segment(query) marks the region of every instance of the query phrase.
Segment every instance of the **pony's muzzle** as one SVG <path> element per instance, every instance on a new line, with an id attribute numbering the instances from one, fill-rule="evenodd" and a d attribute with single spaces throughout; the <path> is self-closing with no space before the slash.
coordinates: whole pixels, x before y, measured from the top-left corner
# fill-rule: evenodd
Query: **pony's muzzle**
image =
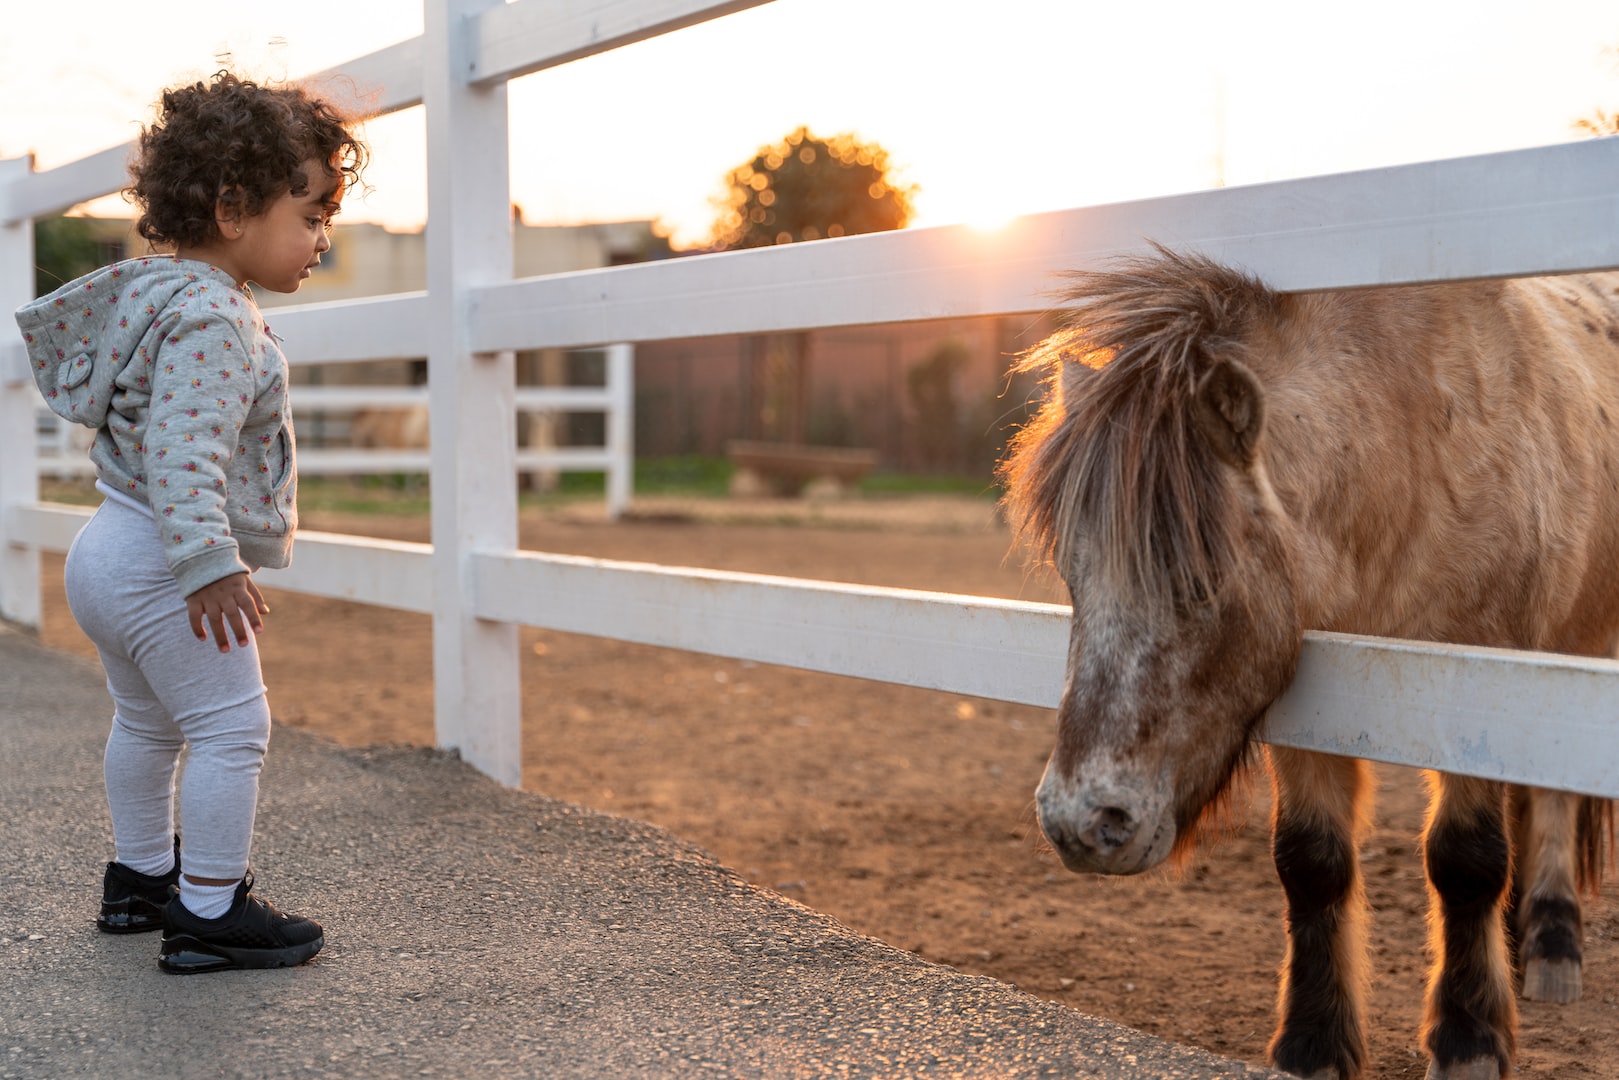
<path id="1" fill-rule="evenodd" d="M 1137 832 L 1137 823 L 1129 811 L 1116 807 L 1101 807 L 1092 812 L 1088 826 L 1079 833 L 1080 842 L 1102 854 L 1106 855 L 1128 845 Z"/>
<path id="2" fill-rule="evenodd" d="M 1102 792 L 1083 793 L 1047 775 L 1036 797 L 1040 824 L 1046 837 L 1069 871 L 1121 875 L 1139 873 L 1164 860 L 1175 836 L 1173 826 L 1165 829 L 1162 815 L 1116 792 L 1113 798 Z"/>

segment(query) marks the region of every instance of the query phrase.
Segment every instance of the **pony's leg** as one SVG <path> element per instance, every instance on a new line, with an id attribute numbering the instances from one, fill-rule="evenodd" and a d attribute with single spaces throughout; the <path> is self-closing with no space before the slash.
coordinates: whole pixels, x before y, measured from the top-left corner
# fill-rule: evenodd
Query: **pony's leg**
<path id="1" fill-rule="evenodd" d="M 1528 1000 L 1567 1003 L 1580 999 L 1581 990 L 1583 930 L 1578 886 L 1581 796 L 1535 788 L 1513 788 L 1515 851 L 1514 911 L 1518 959 L 1522 974 L 1522 996 Z"/>
<path id="2" fill-rule="evenodd" d="M 1503 787 L 1499 782 L 1430 773 L 1432 796 L 1424 836 L 1424 853 L 1430 892 L 1429 941 L 1435 960 L 1428 984 L 1422 1041 L 1430 1056 L 1429 1080 L 1490 1080 L 1510 1074 L 1514 1055 L 1517 1017 L 1502 915 L 1510 870 Z"/>
<path id="3" fill-rule="evenodd" d="M 1359 870 L 1359 841 L 1370 813 L 1370 766 L 1354 759 L 1269 747 L 1274 792 L 1273 857 L 1286 896 L 1288 937 L 1278 1002 L 1279 1025 L 1269 1045 L 1269 1056 L 1278 1069 L 1316 1080 L 1353 1080 L 1362 1074 L 1366 1057 L 1363 1003 L 1366 991 L 1365 897 Z"/>

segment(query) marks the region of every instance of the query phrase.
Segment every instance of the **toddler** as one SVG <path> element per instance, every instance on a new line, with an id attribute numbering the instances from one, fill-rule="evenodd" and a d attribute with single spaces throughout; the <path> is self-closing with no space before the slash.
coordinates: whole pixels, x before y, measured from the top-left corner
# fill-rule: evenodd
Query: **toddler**
<path id="1" fill-rule="evenodd" d="M 332 107 L 297 86 L 269 87 L 225 73 L 162 94 L 160 116 L 139 138 L 129 192 L 141 210 L 136 231 L 164 254 L 118 262 L 68 284 L 16 313 L 37 383 L 56 414 L 96 429 L 91 455 L 104 501 L 69 550 L 65 576 L 70 610 L 99 653 L 115 709 L 103 765 L 117 859 L 106 866 L 98 927 L 111 934 L 163 930 L 158 966 L 171 973 L 291 966 L 312 958 L 324 943 L 319 924 L 283 913 L 254 894 L 249 862 L 259 778 L 272 724 L 254 638 L 269 610 L 251 576 L 254 569 L 288 565 L 296 522 L 294 441 L 287 399 L 288 364 L 247 286 L 294 293 L 329 249 L 329 221 L 365 163 L 366 149 Z M 174 833 L 175 775 L 183 747 L 189 755 L 178 790 L 184 840 Z"/>

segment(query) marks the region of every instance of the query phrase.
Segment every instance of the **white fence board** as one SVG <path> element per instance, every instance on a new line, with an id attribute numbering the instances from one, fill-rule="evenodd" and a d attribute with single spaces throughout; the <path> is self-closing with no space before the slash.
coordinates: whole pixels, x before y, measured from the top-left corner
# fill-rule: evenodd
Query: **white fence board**
<path id="1" fill-rule="evenodd" d="M 0 225 L 10 225 L 22 220 L 58 214 L 76 205 L 122 189 L 128 182 L 127 163 L 133 144 L 127 143 L 49 170 L 29 173 L 0 187 Z"/>
<path id="2" fill-rule="evenodd" d="M 508 555 L 474 554 L 472 600 L 480 617 L 675 648 L 1035 704 L 1045 704 L 1061 682 L 1068 609 L 1049 605 L 567 556 L 522 552 Z"/>
<path id="3" fill-rule="evenodd" d="M 1069 610 L 1064 606 L 527 552 L 472 554 L 472 612 L 478 618 L 918 686 L 977 697 L 1055 709 L 1063 681 Z M 1267 742 L 1426 768 L 1449 768 L 1484 777 L 1619 797 L 1619 661 L 1310 633 L 1294 684 L 1273 707 L 1261 735 Z M 264 586 L 426 613 L 431 611 L 431 546 L 303 531 L 292 568 L 260 572 Z M 92 511 L 37 503 L 14 511 L 6 527 L 15 541 L 62 553 Z"/>
<path id="4" fill-rule="evenodd" d="M 558 3 L 553 0 L 520 0 L 480 13 L 473 35 L 473 55 L 469 61 L 470 81 L 476 84 L 495 84 L 770 2 L 770 0 L 603 0 L 592 4 Z"/>
<path id="5" fill-rule="evenodd" d="M 76 205 L 123 189 L 129 183 L 127 165 L 135 144 L 133 140 L 52 169 L 32 173 L 15 182 L 0 187 L 0 225 L 58 214 Z M 422 41 L 418 36 L 317 74 L 309 78 L 350 110 L 363 115 L 381 115 L 421 103 Z"/>
<path id="6" fill-rule="evenodd" d="M 315 74 L 304 81 L 314 85 L 320 93 L 330 95 L 352 115 L 379 116 L 420 105 L 422 98 L 423 38 L 416 36 Z"/>
<path id="7" fill-rule="evenodd" d="M 259 571 L 258 580 L 267 587 L 424 613 L 432 611 L 430 545 L 303 530 L 298 533 L 293 566 L 284 569 Z M 48 503 L 14 506 L 5 523 L 6 534 L 13 542 L 37 547 L 41 551 L 65 553 L 95 509 Z"/>
<path id="8" fill-rule="evenodd" d="M 1062 271 L 1097 266 L 1119 255 L 1147 250 L 1149 240 L 1198 251 L 1255 271 L 1277 289 L 1292 290 L 1350 288 L 1385 283 L 1570 272 L 1619 266 L 1619 138 L 1032 215 L 991 233 L 964 226 L 908 230 L 527 279 L 476 290 L 469 331 L 476 349 L 570 347 L 612 340 L 635 341 L 1027 312 L 1049 308 Z"/>
<path id="9" fill-rule="evenodd" d="M 288 362 L 295 366 L 406 357 L 425 356 L 431 313 L 426 292 L 410 292 L 373 297 L 271 308 L 265 312 L 266 323 L 287 343 Z"/>
<path id="10" fill-rule="evenodd" d="M 300 385 L 293 388 L 295 406 L 299 415 L 312 411 L 353 411 L 371 409 L 408 409 L 427 406 L 429 402 L 428 390 L 423 386 L 366 385 Z M 606 410 L 617 405 L 617 397 L 611 387 L 555 387 L 521 386 L 514 391 L 515 408 L 520 412 L 563 411 L 584 412 Z"/>
<path id="11" fill-rule="evenodd" d="M 393 541 L 300 529 L 291 566 L 276 570 L 261 570 L 255 577 L 265 587 L 383 606 L 411 612 L 430 614 L 433 606 L 432 545 Z"/>
<path id="12" fill-rule="evenodd" d="M 1048 708 L 1057 707 L 1063 682 L 1070 609 L 1062 606 L 533 553 L 474 555 L 473 598 L 479 617 L 907 685 Z M 1449 768 L 1477 776 L 1619 797 L 1619 662 L 1311 632 L 1306 638 L 1298 678 L 1273 708 L 1261 736 L 1267 742 L 1426 768 Z"/>
<path id="13" fill-rule="evenodd" d="M 425 450 L 314 448 L 298 450 L 297 463 L 300 475 L 367 475 L 398 473 L 428 473 L 430 465 L 430 452 Z M 607 447 L 560 447 L 547 450 L 517 450 L 514 456 L 515 472 L 566 471 L 592 471 L 617 472 L 619 464 Z"/>
<path id="14" fill-rule="evenodd" d="M 1268 741 L 1332 753 L 1619 798 L 1619 661 L 1314 633 L 1308 635 L 1295 683 L 1271 709 L 1263 736 Z"/>
<path id="15" fill-rule="evenodd" d="M 79 531 L 94 513 L 94 509 L 51 503 L 18 504 L 10 508 L 5 523 L 6 537 L 13 543 L 35 546 L 44 551 L 65 553 Z"/>

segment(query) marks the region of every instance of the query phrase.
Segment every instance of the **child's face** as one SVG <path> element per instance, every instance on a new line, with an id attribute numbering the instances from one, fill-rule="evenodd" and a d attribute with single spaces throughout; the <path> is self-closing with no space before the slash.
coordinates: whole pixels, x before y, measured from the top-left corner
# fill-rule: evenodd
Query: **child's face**
<path id="1" fill-rule="evenodd" d="M 328 225 L 341 197 L 341 178 L 331 173 L 320 161 L 313 159 L 301 165 L 302 174 L 309 179 L 301 193 L 294 190 L 272 201 L 261 213 L 225 225 L 223 231 L 230 236 L 229 248 L 232 266 L 226 267 L 241 282 L 252 281 L 273 292 L 294 293 L 318 264 L 320 255 L 331 247 Z M 240 232 L 231 234 L 234 226 L 240 226 Z"/>

